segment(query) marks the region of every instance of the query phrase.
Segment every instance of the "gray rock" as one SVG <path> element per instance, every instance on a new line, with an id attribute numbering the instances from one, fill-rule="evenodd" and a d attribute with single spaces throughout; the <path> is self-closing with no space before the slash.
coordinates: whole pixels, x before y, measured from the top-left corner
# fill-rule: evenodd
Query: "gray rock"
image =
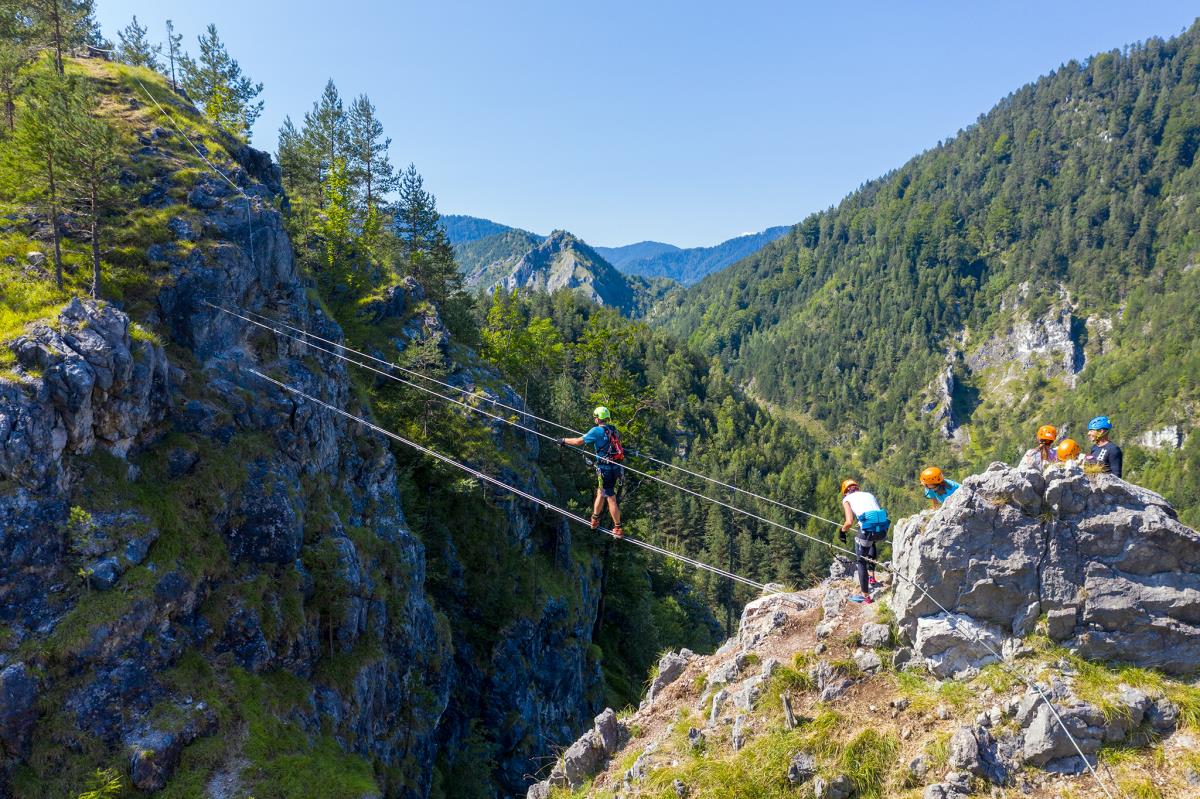
<path id="1" fill-rule="evenodd" d="M 819 698 L 821 702 L 832 702 L 844 695 L 853 683 L 849 678 L 836 678 L 827 684 L 821 691 Z"/>
<path id="2" fill-rule="evenodd" d="M 100 591 L 107 591 L 116 584 L 121 574 L 121 568 L 117 559 L 111 557 L 95 562 L 86 568 L 89 585 L 94 589 Z"/>
<path id="3" fill-rule="evenodd" d="M 0 673 L 0 743 L 10 756 L 22 759 L 28 757 L 32 731 L 36 720 L 36 703 L 38 696 L 38 688 L 35 676 L 23 662 L 16 662 L 5 667 Z"/>
<path id="4" fill-rule="evenodd" d="M 35 267 L 42 267 L 46 262 L 47 258 L 45 254 L 39 251 L 30 251 L 26 253 L 26 260 L 29 265 Z"/>
<path id="5" fill-rule="evenodd" d="M 676 795 L 680 799 L 685 799 L 689 794 L 689 790 L 686 784 L 679 779 L 675 779 L 672 784 L 673 789 Z"/>
<path id="6" fill-rule="evenodd" d="M 882 660 L 878 654 L 869 650 L 858 649 L 853 654 L 853 658 L 859 669 L 865 673 L 873 673 L 882 668 Z"/>
<path id="7" fill-rule="evenodd" d="M 593 727 L 566 750 L 561 759 L 552 771 L 548 781 L 553 786 L 562 786 L 575 790 L 604 768 L 611 756 L 627 740 L 627 732 L 617 719 L 614 711 L 610 707 L 595 718 Z"/>
<path id="8" fill-rule="evenodd" d="M 751 650 L 761 641 L 784 625 L 787 621 L 808 609 L 811 605 L 809 600 L 797 593 L 776 593 L 763 596 L 749 602 L 743 610 L 739 625 L 737 640 L 741 650 Z"/>
<path id="9" fill-rule="evenodd" d="M 548 780 L 535 783 L 529 787 L 526 795 L 526 799 L 550 799 L 553 791 L 553 788 Z"/>
<path id="10" fill-rule="evenodd" d="M 791 759 L 787 772 L 787 780 L 793 786 L 798 786 L 812 779 L 817 773 L 817 765 L 815 757 L 803 752 L 797 752 Z"/>
<path id="11" fill-rule="evenodd" d="M 977 652 L 953 651 L 945 635 L 920 634 L 925 619 L 945 617 L 938 603 L 985 632 L 990 645 L 1000 652 L 1007 638 L 1027 635 L 1037 612 L 1046 613 L 1052 636 L 1089 660 L 1128 662 L 1173 673 L 1189 673 L 1200 659 L 1200 563 L 1193 554 L 1200 548 L 1200 534 L 1179 523 L 1172 508 L 1158 495 L 1107 474 L 1088 476 L 1074 465 L 1041 471 L 1013 469 L 995 462 L 984 473 L 965 478 L 962 489 L 935 514 L 924 514 L 898 522 L 893 550 L 899 577 L 892 604 L 918 655 L 944 675 L 977 667 L 987 660 Z M 954 637 L 965 638 L 965 630 L 942 630 Z M 922 585 L 931 595 L 924 596 L 912 583 Z"/>
<path id="12" fill-rule="evenodd" d="M 747 712 L 753 710 L 755 704 L 761 693 L 763 682 L 763 677 L 756 675 L 746 680 L 742 687 L 734 696 L 734 705 L 740 710 Z"/>
<path id="13" fill-rule="evenodd" d="M 652 704 L 656 696 L 679 677 L 690 660 L 681 653 L 668 652 L 660 658 L 657 673 L 651 684 L 647 693 L 647 700 Z"/>
<path id="14" fill-rule="evenodd" d="M 866 623 L 861 627 L 860 641 L 862 646 L 868 648 L 880 648 L 889 646 L 891 635 L 891 630 L 887 625 L 875 623 Z"/>
<path id="15" fill-rule="evenodd" d="M 1071 637 L 1075 629 L 1077 618 L 1077 610 L 1073 607 L 1052 610 L 1047 614 L 1048 634 L 1054 641 L 1064 641 Z"/>
<path id="16" fill-rule="evenodd" d="M 935 675 L 942 678 L 950 677 L 959 678 L 971 675 L 984 666 L 999 660 L 992 651 L 999 651 L 1003 635 L 996 628 L 963 614 L 940 614 L 916 619 L 913 650 L 923 657 L 926 664 Z"/>
<path id="17" fill-rule="evenodd" d="M 827 781 L 818 775 L 813 781 L 813 791 L 815 799 L 849 799 L 854 792 L 853 783 L 845 774 L 840 774 Z"/>
<path id="18" fill-rule="evenodd" d="M 909 647 L 901 647 L 894 651 L 892 658 L 892 665 L 895 670 L 903 670 L 911 665 L 914 661 L 914 651 Z"/>
<path id="19" fill-rule="evenodd" d="M 854 573 L 854 564 L 850 559 L 840 556 L 836 556 L 830 566 L 829 575 L 831 579 L 842 579 Z"/>
<path id="20" fill-rule="evenodd" d="M 765 658 L 762 663 L 760 673 L 765 679 L 770 679 L 782 665 L 780 661 L 774 658 Z"/>
<path id="21" fill-rule="evenodd" d="M 720 717 L 721 709 L 728 697 L 728 693 L 726 689 L 720 689 L 711 697 L 711 705 L 708 723 L 710 727 L 715 725 Z"/>
<path id="22" fill-rule="evenodd" d="M 822 602 L 823 619 L 828 620 L 841 615 L 842 610 L 848 598 L 847 592 L 838 588 L 830 588 L 825 592 Z"/>
<path id="23" fill-rule="evenodd" d="M 818 640 L 823 640 L 829 637 L 836 629 L 836 621 L 834 620 L 819 623 L 815 628 L 815 634 Z"/>
<path id="24" fill-rule="evenodd" d="M 746 730 L 746 722 L 747 716 L 744 714 L 739 714 L 734 721 L 731 736 L 732 745 L 735 751 L 739 751 L 745 745 L 747 737 Z"/>
<path id="25" fill-rule="evenodd" d="M 707 684 L 711 686 L 718 686 L 725 685 L 736 680 L 741 670 L 738 660 L 735 658 L 714 669 L 707 677 Z"/>
<path id="26" fill-rule="evenodd" d="M 1177 725 L 1180 711 L 1177 705 L 1165 698 L 1160 698 L 1153 701 L 1145 714 L 1145 718 L 1155 731 L 1162 733 L 1173 731 Z"/>
<path id="27" fill-rule="evenodd" d="M 912 778 L 917 781 L 923 781 L 929 770 L 928 757 L 921 755 L 910 761 L 908 765 L 908 771 Z"/>
<path id="28" fill-rule="evenodd" d="M 200 235 L 199 231 L 191 222 L 184 218 L 179 216 L 170 218 L 167 224 L 167 228 L 176 239 L 192 242 L 198 240 Z"/>
<path id="29" fill-rule="evenodd" d="M 688 732 L 688 739 L 689 747 L 694 751 L 700 751 L 704 749 L 706 742 L 706 736 L 702 730 L 695 728 L 690 728 Z"/>

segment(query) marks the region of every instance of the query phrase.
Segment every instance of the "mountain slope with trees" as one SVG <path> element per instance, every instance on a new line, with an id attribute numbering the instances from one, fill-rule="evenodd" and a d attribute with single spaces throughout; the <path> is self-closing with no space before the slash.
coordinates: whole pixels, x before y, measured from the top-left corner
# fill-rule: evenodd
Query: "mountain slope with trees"
<path id="1" fill-rule="evenodd" d="M 786 226 L 776 226 L 758 233 L 743 235 L 710 247 L 698 247 L 682 249 L 663 244 L 657 253 L 654 248 L 646 249 L 643 245 L 656 243 L 650 242 L 619 248 L 596 248 L 607 259 L 610 252 L 617 254 L 619 260 L 611 262 L 624 273 L 646 277 L 665 277 L 679 282 L 686 286 L 694 284 L 710 273 L 716 272 L 760 250 L 768 244 L 784 236 L 790 228 Z"/>
<path id="2" fill-rule="evenodd" d="M 664 326 L 727 364 L 732 378 L 760 397 L 816 425 L 883 482 L 908 487 L 927 458 L 955 467 L 1016 458 L 1040 423 L 1053 422 L 1081 440 L 1088 417 L 1110 414 L 1128 454 L 1126 477 L 1163 491 L 1192 524 L 1200 518 L 1200 437 L 1192 434 L 1200 402 L 1196 314 L 1200 297 L 1200 24 L 1185 33 L 1074 61 L 1012 94 L 967 129 L 857 191 L 831 210 L 812 215 L 771 246 L 668 301 Z"/>

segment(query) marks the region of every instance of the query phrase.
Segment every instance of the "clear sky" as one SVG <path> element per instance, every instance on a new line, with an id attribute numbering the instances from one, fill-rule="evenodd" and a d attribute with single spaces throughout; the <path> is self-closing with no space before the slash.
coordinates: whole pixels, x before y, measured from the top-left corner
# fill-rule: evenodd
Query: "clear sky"
<path id="1" fill-rule="evenodd" d="M 266 108 L 254 131 L 254 144 L 274 152 L 279 125 L 287 114 L 298 121 L 332 77 L 345 99 L 366 92 L 380 111 L 397 165 L 415 162 L 445 213 L 466 213 L 541 232 L 565 227 L 593 244 L 613 246 L 651 238 L 684 246 L 706 245 L 773 225 L 795 223 L 969 124 L 1009 92 L 1066 62 L 1156 35 L 1172 36 L 1193 23 L 1200 6 L 1178 0 L 1098 0 L 986 2 L 722 2 L 665 0 L 412 2 L 408 0 L 96 0 L 104 33 L 112 39 L 135 12 L 159 40 L 169 16 L 191 51 L 203 26 L 212 21 L 247 74 L 265 84 Z"/>

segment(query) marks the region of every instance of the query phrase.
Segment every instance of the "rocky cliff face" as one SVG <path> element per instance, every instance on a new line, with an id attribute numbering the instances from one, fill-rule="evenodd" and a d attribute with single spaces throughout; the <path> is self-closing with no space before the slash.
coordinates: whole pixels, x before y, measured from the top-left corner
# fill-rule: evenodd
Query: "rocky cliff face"
<path id="1" fill-rule="evenodd" d="M 554 231 L 550 236 L 524 255 L 511 271 L 498 281 L 498 286 L 510 291 L 518 287 L 547 292 L 565 288 L 579 291 L 591 301 L 625 310 L 633 305 L 633 291 L 626 279 L 586 244 L 565 231 Z"/>
<path id="2" fill-rule="evenodd" d="M 897 528 L 894 550 L 898 574 L 925 587 L 948 614 L 904 580 L 897 586 L 895 604 L 905 630 L 914 640 L 917 652 L 939 673 L 949 676 L 992 659 L 983 649 L 947 632 L 963 625 L 996 648 L 1032 633 L 1039 618 L 1045 615 L 1049 635 L 1085 658 L 1125 662 L 1178 674 L 1193 672 L 1200 653 L 1200 534 L 1177 521 L 1173 510 L 1160 496 L 1107 474 L 1087 475 L 1076 465 L 1049 467 L 1045 473 L 993 464 L 986 473 L 972 477 L 938 510 L 905 520 Z"/>
<path id="3" fill-rule="evenodd" d="M 221 729 L 211 703 L 193 701 L 207 686 L 173 686 L 168 675 L 190 651 L 258 676 L 278 669 L 311 680 L 325 661 L 345 661 L 344 680 L 313 681 L 292 716 L 301 729 L 330 731 L 348 750 L 403 773 L 399 795 L 424 796 L 449 685 L 448 635 L 425 597 L 422 547 L 409 532 L 397 500 L 395 463 L 385 444 L 348 424 L 265 389 L 246 369 L 263 368 L 339 405 L 354 406 L 345 368 L 281 340 L 267 339 L 206 305 L 204 301 L 264 311 L 337 340 L 341 331 L 307 299 L 277 210 L 278 182 L 266 157 L 245 149 L 232 177 L 254 198 L 248 202 L 217 180 L 200 179 L 177 204 L 168 172 L 142 202 L 180 213 L 167 224 L 175 239 L 149 253 L 164 286 L 138 327 L 112 304 L 73 300 L 53 323 L 37 325 L 13 344 L 22 378 L 0 385 L 1 475 L 0 591 L 7 634 L 0 657 L 14 689 L 3 697 L 6 767 L 66 767 L 68 751 L 97 740 L 119 761 L 133 757 L 132 780 L 142 791 L 163 787 L 188 743 L 207 734 L 237 735 L 237 729 Z M 211 494 L 197 498 L 189 484 L 206 478 Z M 246 581 L 262 586 L 262 594 L 240 589 Z"/>

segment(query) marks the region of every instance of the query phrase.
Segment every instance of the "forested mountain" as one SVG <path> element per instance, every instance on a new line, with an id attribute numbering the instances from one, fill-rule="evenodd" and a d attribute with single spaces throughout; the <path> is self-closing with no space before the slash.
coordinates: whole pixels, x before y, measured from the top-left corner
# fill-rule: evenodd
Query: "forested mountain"
<path id="1" fill-rule="evenodd" d="M 524 230 L 512 228 L 487 236 L 454 244 L 455 259 L 464 275 L 468 276 L 468 282 L 481 283 L 494 282 L 509 271 L 527 254 L 547 238 Z"/>
<path id="2" fill-rule="evenodd" d="M 619 269 L 627 274 L 649 277 L 665 277 L 679 282 L 686 286 L 695 283 L 707 275 L 720 270 L 757 251 L 786 234 L 790 228 L 786 226 L 777 226 L 758 233 L 740 236 L 711 247 L 699 247 L 682 249 L 660 244 L 665 249 L 656 252 L 643 246 L 656 243 L 650 242 L 619 248 L 596 248 L 607 258 L 607 252 L 616 251 L 620 262 L 609 259 Z"/>
<path id="3" fill-rule="evenodd" d="M 1030 442 L 1038 423 L 1055 423 L 1081 440 L 1089 417 L 1103 412 L 1114 418 L 1117 439 L 1127 448 L 1126 477 L 1164 492 L 1193 524 L 1200 519 L 1200 437 L 1193 434 L 1200 398 L 1198 333 L 1200 292 L 1200 23 L 1175 39 L 1157 39 L 1066 65 L 1007 97 L 970 127 L 847 197 L 836 208 L 809 216 L 781 240 L 669 301 L 665 327 L 725 362 L 734 380 L 823 430 L 888 484 L 908 483 L 926 458 L 977 466 L 993 458 L 1014 459 Z"/>
<path id="4" fill-rule="evenodd" d="M 442 215 L 441 220 L 447 237 L 452 245 L 456 245 L 515 230 L 514 228 L 485 219 L 466 215 Z"/>

